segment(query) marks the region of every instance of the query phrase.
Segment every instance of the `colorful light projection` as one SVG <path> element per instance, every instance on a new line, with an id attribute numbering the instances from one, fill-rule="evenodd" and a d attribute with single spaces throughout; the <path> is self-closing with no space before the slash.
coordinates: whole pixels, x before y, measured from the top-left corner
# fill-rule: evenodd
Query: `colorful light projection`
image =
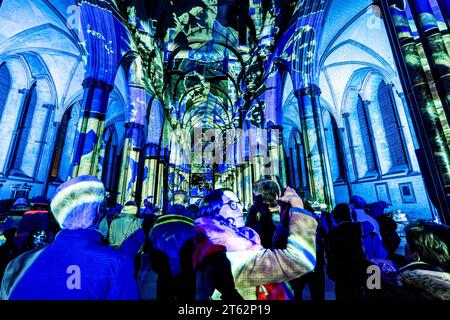
<path id="1" fill-rule="evenodd" d="M 427 186 L 431 189 L 436 188 L 436 192 L 430 192 L 430 197 L 437 208 L 439 208 L 445 216 L 446 201 L 443 202 L 443 208 L 440 204 L 440 195 L 439 188 L 443 188 L 446 198 L 450 193 L 450 153 L 448 144 L 444 134 L 443 124 L 436 106 L 437 104 L 434 98 L 427 79 L 424 69 L 405 10 L 393 3 L 389 8 L 389 14 L 394 28 L 395 34 L 399 42 L 406 68 L 412 87 L 408 88 L 416 100 L 409 108 L 413 108 L 411 113 L 416 115 L 423 124 L 423 127 L 419 126 L 426 136 L 421 137 L 422 141 L 422 147 L 426 149 L 429 143 L 431 151 L 431 156 L 436 165 L 429 168 L 430 172 L 437 171 L 436 182 Z"/>

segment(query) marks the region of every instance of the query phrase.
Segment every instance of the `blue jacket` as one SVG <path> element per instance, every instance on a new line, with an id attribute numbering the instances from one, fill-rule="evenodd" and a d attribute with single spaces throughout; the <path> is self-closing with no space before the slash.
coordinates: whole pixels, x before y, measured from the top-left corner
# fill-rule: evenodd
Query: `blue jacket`
<path id="1" fill-rule="evenodd" d="M 151 232 L 150 237 L 153 249 L 158 251 L 166 256 L 167 262 L 170 266 L 170 272 L 173 277 L 183 272 L 185 259 L 184 254 L 188 254 L 188 247 L 190 239 L 193 246 L 194 228 L 194 223 L 191 218 L 181 215 L 168 214 L 160 217 L 156 222 Z M 152 266 L 155 272 L 158 272 L 163 266 L 162 260 L 157 262 L 161 265 L 156 266 L 152 262 Z M 192 257 L 189 257 L 190 266 L 192 269 Z"/>
<path id="2" fill-rule="evenodd" d="M 138 299 L 137 285 L 133 277 L 134 272 L 132 260 L 126 257 L 112 248 L 101 244 L 101 234 L 94 230 L 62 230 L 51 244 L 43 248 L 25 253 L 13 260 L 6 269 L 1 286 L 0 298 L 14 300 L 133 300 Z"/>

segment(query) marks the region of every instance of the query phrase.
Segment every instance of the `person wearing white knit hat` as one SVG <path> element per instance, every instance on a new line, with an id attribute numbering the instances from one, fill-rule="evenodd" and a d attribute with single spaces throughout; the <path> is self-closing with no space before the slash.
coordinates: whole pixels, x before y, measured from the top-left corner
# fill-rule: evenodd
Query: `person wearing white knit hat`
<path id="1" fill-rule="evenodd" d="M 62 229 L 66 229 L 70 230 L 95 228 L 101 217 L 105 198 L 105 189 L 103 183 L 93 176 L 81 176 L 68 181 L 58 187 L 50 205 L 52 213 Z"/>
<path id="2" fill-rule="evenodd" d="M 105 189 L 103 183 L 95 177 L 89 176 L 79 176 L 59 186 L 51 203 L 52 213 L 62 229 L 57 235 L 54 241 L 40 249 L 27 252 L 14 259 L 7 267 L 1 284 L 0 299 L 17 300 L 133 300 L 138 299 L 137 285 L 134 278 L 133 261 L 128 257 L 108 246 L 102 245 L 101 235 L 97 230 L 99 222 L 102 216 L 105 197 Z"/>

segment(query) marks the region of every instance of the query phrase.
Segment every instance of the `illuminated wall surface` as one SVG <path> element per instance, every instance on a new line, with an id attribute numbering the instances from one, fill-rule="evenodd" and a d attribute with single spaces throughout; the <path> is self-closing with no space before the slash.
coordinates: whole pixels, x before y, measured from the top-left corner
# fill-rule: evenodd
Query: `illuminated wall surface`
<path id="1" fill-rule="evenodd" d="M 0 183 L 0 198 L 43 195 L 51 197 L 57 186 L 71 177 L 83 174 L 97 175 L 120 204 L 133 199 L 141 202 L 148 197 L 160 207 L 169 201 L 173 190 L 186 190 L 195 202 L 215 187 L 233 188 L 246 205 L 252 202 L 251 184 L 262 177 L 280 178 L 283 184 L 294 187 L 306 198 L 330 209 L 356 193 L 370 202 L 383 200 L 389 203 L 389 210 L 402 210 L 411 218 L 445 219 L 449 207 L 441 202 L 450 192 L 450 128 L 447 120 L 450 114 L 449 8 L 446 0 L 407 0 L 405 9 L 395 1 L 383 1 L 380 8 L 365 0 L 304 1 L 268 0 L 115 1 L 99 0 L 2 0 L 0 4 Z"/>

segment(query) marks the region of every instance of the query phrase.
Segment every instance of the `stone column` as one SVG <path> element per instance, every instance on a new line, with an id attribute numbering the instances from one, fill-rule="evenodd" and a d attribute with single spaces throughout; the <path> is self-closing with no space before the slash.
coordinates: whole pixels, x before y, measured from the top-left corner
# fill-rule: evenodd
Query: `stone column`
<path id="1" fill-rule="evenodd" d="M 308 159 L 308 163 L 310 188 L 313 198 L 320 203 L 324 203 L 331 207 L 333 202 L 332 191 L 332 187 L 328 182 L 328 175 L 326 169 L 326 160 L 324 149 L 323 132 L 323 128 L 321 124 L 320 109 L 320 98 L 321 90 L 315 85 L 310 86 L 299 90 L 294 93 L 299 101 L 301 120 L 303 128 L 303 132 L 306 136 L 305 143 L 305 147 Z"/>
<path id="2" fill-rule="evenodd" d="M 438 3 L 441 10 L 441 12 L 449 30 L 450 30 L 450 6 L 448 0 L 437 0 Z"/>
<path id="3" fill-rule="evenodd" d="M 449 211 L 448 201 L 450 194 L 450 152 L 438 114 L 422 63 L 409 25 L 407 16 L 403 8 L 399 7 L 397 2 L 389 0 L 383 0 L 381 3 L 388 33 L 404 90 L 420 147 L 415 151 L 425 178 L 429 195 L 444 220 L 449 219 Z"/>
<path id="4" fill-rule="evenodd" d="M 274 126 L 267 128 L 267 138 L 268 136 L 267 146 L 269 157 L 270 162 L 270 166 L 265 168 L 265 175 L 270 175 L 275 179 L 276 175 L 281 178 L 280 173 L 280 167 L 281 169 L 280 160 L 280 142 L 281 144 L 279 133 L 281 126 Z"/>
<path id="5" fill-rule="evenodd" d="M 132 122 L 125 124 L 125 136 L 123 149 L 121 169 L 119 178 L 118 195 L 118 203 L 123 205 L 128 201 L 134 201 L 136 198 L 136 194 L 137 180 L 139 169 L 142 137 L 144 126 L 137 123 Z"/>
<path id="6" fill-rule="evenodd" d="M 353 195 L 353 190 L 352 190 L 350 178 L 349 173 L 349 166 L 347 156 L 345 152 L 345 142 L 344 140 L 345 128 L 338 128 L 338 138 L 340 146 L 340 150 L 339 151 L 341 154 L 343 160 L 344 166 L 344 172 L 343 172 L 346 183 L 349 196 L 349 200 Z M 346 113 L 347 117 L 347 121 L 348 121 L 348 117 L 349 115 L 350 114 Z"/>
<path id="7" fill-rule="evenodd" d="M 243 165 L 243 179 L 244 193 L 245 203 L 247 207 L 252 203 L 252 178 L 251 165 L 249 159 L 246 159 L 245 163 Z"/>
<path id="8" fill-rule="evenodd" d="M 17 124 L 12 134 L 11 141 L 9 145 L 9 150 L 4 150 L 7 151 L 7 157 L 5 160 L 6 175 L 9 175 L 15 163 L 18 149 L 17 145 L 19 142 L 25 126 L 26 116 L 30 105 L 30 101 L 33 89 L 35 87 L 35 83 L 29 88 L 18 89 L 18 93 L 22 95 L 21 105 L 17 107 L 19 108 L 19 112 L 17 120 Z"/>
<path id="9" fill-rule="evenodd" d="M 75 151 L 72 163 L 72 177 L 83 175 L 97 175 L 99 157 L 99 153 L 101 145 L 101 137 L 103 133 L 107 107 L 110 94 L 114 86 L 103 81 L 92 78 L 87 78 L 83 83 L 84 93 L 81 116 L 76 136 Z"/>
<path id="10" fill-rule="evenodd" d="M 158 146 L 153 144 L 147 144 L 145 147 L 145 153 L 144 168 L 142 190 L 142 207 L 144 204 L 144 200 L 149 197 L 153 197 L 149 201 L 154 204 L 156 204 L 156 196 L 155 191 L 157 172 L 157 168 L 158 158 L 157 154 Z"/>
<path id="11" fill-rule="evenodd" d="M 420 35 L 426 56 L 431 68 L 431 71 L 448 121 L 450 121 L 450 57 L 432 9 L 428 0 L 408 0 L 415 20 L 418 31 Z M 449 6 L 448 0 L 447 3 L 445 7 Z"/>

